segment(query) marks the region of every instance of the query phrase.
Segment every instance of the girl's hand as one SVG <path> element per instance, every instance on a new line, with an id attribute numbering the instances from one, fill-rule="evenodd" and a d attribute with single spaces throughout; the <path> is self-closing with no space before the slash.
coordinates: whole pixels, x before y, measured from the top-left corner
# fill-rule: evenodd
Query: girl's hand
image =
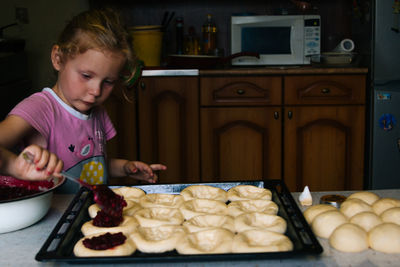
<path id="1" fill-rule="evenodd" d="M 60 173 L 63 168 L 63 161 L 61 160 L 53 153 L 36 145 L 31 145 L 26 147 L 22 153 L 15 159 L 14 166 L 14 172 L 13 176 L 25 180 L 44 180 L 49 178 L 53 176 L 58 177 L 63 177 Z M 25 158 L 24 154 L 28 153 L 33 155 L 32 162 L 30 162 Z"/>
<path id="2" fill-rule="evenodd" d="M 156 174 L 152 171 L 166 170 L 168 168 L 167 167 L 161 164 L 154 164 L 148 165 L 145 163 L 138 161 L 129 161 L 125 163 L 124 168 L 126 175 L 134 178 L 138 180 L 145 181 L 151 183 L 156 183 L 158 178 Z"/>

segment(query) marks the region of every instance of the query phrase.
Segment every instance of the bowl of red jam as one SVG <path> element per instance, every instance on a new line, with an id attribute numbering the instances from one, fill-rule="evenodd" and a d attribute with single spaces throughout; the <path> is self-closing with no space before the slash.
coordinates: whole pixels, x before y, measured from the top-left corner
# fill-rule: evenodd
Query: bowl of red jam
<path id="1" fill-rule="evenodd" d="M 0 233 L 4 233 L 18 230 L 30 226 L 38 221 L 46 215 L 50 207 L 53 194 L 53 191 L 64 183 L 65 178 L 53 178 L 43 181 L 24 181 L 8 176 L 0 176 Z"/>

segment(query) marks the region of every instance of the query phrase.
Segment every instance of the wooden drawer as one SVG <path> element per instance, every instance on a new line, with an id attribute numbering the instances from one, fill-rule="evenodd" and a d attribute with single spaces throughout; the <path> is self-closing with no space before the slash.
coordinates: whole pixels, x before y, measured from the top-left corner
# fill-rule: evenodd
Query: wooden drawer
<path id="1" fill-rule="evenodd" d="M 277 105 L 281 105 L 282 101 L 282 77 L 278 76 L 271 77 L 200 77 L 200 89 L 201 105 L 204 106 L 256 106 Z"/>
<path id="2" fill-rule="evenodd" d="M 284 104 L 289 105 L 316 104 L 365 104 L 366 75 L 317 75 L 315 76 L 288 76 L 284 78 Z"/>

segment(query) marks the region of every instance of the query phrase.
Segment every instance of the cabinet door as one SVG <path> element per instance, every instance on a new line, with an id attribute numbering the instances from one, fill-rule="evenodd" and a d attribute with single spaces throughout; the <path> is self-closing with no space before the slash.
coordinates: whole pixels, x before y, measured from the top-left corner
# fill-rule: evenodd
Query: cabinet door
<path id="1" fill-rule="evenodd" d="M 281 175 L 281 128 L 280 107 L 235 107 L 231 108 L 225 107 L 215 108 L 202 108 L 201 113 L 201 172 L 202 181 L 217 181 L 272 179 L 280 179 Z"/>
<path id="2" fill-rule="evenodd" d="M 159 182 L 164 183 L 173 183 L 194 182 L 199 181 L 199 128 L 198 81 L 198 77 L 146 77 L 141 80 L 139 84 L 139 90 L 138 103 L 139 111 L 140 159 L 145 162 L 150 163 L 161 163 L 167 165 L 167 170 L 159 173 Z"/>
<path id="3" fill-rule="evenodd" d="M 308 106 L 286 107 L 284 113 L 284 170 L 283 174 L 285 182 L 291 191 L 302 191 L 305 185 L 309 186 L 311 191 L 342 190 L 361 190 L 363 186 L 364 161 L 365 109 L 363 105 L 357 106 L 319 106 L 314 107 Z"/>
<path id="4" fill-rule="evenodd" d="M 138 156 L 137 144 L 136 121 L 136 111 L 134 99 L 134 89 L 124 89 L 120 87 L 116 87 L 104 104 L 105 108 L 117 131 L 117 134 L 114 138 L 107 142 L 107 153 L 109 158 L 121 158 L 133 160 L 137 160 Z M 110 184 L 115 184 L 119 185 L 135 183 L 135 180 L 131 178 L 121 177 L 110 179 Z"/>

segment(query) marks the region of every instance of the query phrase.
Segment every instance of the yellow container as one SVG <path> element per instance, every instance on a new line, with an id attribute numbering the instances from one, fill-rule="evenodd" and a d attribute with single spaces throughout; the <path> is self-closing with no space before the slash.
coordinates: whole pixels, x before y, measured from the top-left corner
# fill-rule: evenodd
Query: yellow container
<path id="1" fill-rule="evenodd" d="M 129 28 L 133 38 L 133 48 L 138 58 L 144 62 L 145 66 L 160 66 L 162 46 L 162 41 L 163 35 L 162 26 L 158 25 L 151 25 L 147 26 L 137 26 Z"/>

